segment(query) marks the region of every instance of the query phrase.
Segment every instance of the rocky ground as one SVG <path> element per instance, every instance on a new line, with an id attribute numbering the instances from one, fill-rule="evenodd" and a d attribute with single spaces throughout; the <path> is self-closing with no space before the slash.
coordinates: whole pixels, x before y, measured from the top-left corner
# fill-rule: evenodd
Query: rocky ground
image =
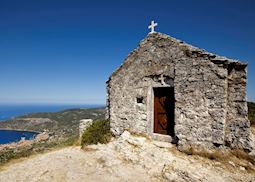
<path id="1" fill-rule="evenodd" d="M 175 147 L 168 143 L 152 141 L 144 137 L 131 135 L 125 131 L 120 138 L 112 140 L 109 144 L 103 145 L 92 145 L 82 149 L 79 147 L 70 147 L 47 153 L 37 155 L 24 159 L 12 162 L 2 167 L 0 171 L 0 181 L 8 182 L 21 181 L 27 182 L 40 181 L 92 181 L 144 181 L 189 181 L 193 182 L 200 181 L 210 181 L 214 182 L 229 181 L 255 181 L 255 166 L 251 165 L 249 169 L 242 166 L 242 163 L 236 163 L 230 160 L 222 162 L 211 160 L 197 156 L 187 155 L 177 151 Z"/>

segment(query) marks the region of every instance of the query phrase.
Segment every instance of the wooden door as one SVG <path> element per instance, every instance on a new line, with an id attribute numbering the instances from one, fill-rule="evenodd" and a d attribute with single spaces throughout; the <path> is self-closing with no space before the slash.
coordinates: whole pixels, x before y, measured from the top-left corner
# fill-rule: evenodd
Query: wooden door
<path id="1" fill-rule="evenodd" d="M 168 135 L 174 136 L 174 89 L 171 87 L 163 88 L 165 87 L 161 88 L 154 88 L 154 133 L 158 133 Z"/>

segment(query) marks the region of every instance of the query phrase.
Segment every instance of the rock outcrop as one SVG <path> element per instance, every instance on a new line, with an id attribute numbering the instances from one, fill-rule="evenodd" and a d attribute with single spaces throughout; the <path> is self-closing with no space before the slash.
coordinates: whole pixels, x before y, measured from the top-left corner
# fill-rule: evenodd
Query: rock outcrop
<path id="1" fill-rule="evenodd" d="M 211 160 L 197 156 L 187 155 L 177 151 L 174 145 L 164 142 L 152 141 L 144 137 L 131 135 L 130 133 L 125 131 L 119 138 L 113 140 L 109 143 L 104 145 L 100 144 L 96 145 L 88 146 L 82 150 L 78 147 L 74 147 L 66 148 L 48 153 L 35 156 L 23 161 L 12 164 L 2 168 L 0 172 L 0 177 L 1 181 L 18 181 L 22 182 L 29 181 L 53 181 L 51 182 L 70 181 L 117 181 L 144 182 L 157 181 L 199 182 L 203 181 L 214 182 L 223 182 L 227 181 L 232 182 L 236 182 L 255 181 L 255 166 L 247 161 L 235 161 L 229 158 L 222 162 Z"/>

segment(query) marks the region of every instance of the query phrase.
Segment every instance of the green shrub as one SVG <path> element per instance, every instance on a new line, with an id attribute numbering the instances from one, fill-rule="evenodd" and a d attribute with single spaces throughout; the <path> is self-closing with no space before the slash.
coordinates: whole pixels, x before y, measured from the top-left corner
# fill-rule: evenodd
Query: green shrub
<path id="1" fill-rule="evenodd" d="M 85 130 L 82 136 L 81 143 L 82 147 L 87 145 L 94 144 L 103 143 L 107 143 L 110 141 L 112 134 L 111 136 L 110 129 L 110 124 L 109 120 L 96 120 Z"/>

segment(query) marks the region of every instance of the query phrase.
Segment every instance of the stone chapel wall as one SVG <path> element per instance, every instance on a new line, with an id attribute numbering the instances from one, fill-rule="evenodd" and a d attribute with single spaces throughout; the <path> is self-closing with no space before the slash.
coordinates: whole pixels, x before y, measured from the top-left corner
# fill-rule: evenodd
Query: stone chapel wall
<path id="1" fill-rule="evenodd" d="M 247 120 L 246 89 L 246 72 L 242 69 L 235 69 L 231 72 L 229 72 L 227 61 L 217 60 L 216 56 L 208 53 L 204 53 L 200 50 L 183 43 L 177 40 L 161 34 L 152 34 L 140 43 L 139 47 L 132 52 L 125 61 L 123 65 L 111 76 L 108 82 L 108 117 L 110 120 L 112 132 L 116 135 L 120 135 L 125 129 L 140 133 L 146 133 L 153 136 L 153 87 L 174 87 L 175 95 L 175 129 L 176 135 L 179 139 L 179 145 L 202 145 L 209 147 L 223 145 L 227 142 L 233 143 L 233 147 L 239 145 L 243 147 L 248 146 L 247 141 L 247 137 L 249 137 L 249 121 Z"/>
<path id="2" fill-rule="evenodd" d="M 226 133 L 225 139 L 226 141 L 226 145 L 227 145 L 233 148 L 243 148 L 249 150 L 251 150 L 252 144 L 252 137 L 250 129 L 250 123 L 247 116 L 248 116 L 248 109 L 246 99 L 246 70 L 244 66 L 240 65 L 238 66 L 229 68 L 228 85 L 228 105 L 226 125 L 225 131 Z"/>
<path id="3" fill-rule="evenodd" d="M 176 119 L 176 134 L 180 141 L 180 145 L 187 145 L 187 143 L 194 145 L 204 145 L 211 146 L 214 144 L 224 144 L 224 128 L 226 116 L 227 88 L 227 70 L 201 58 L 189 58 L 191 59 L 184 58 L 176 63 L 175 83 L 176 113 L 175 111 Z"/>

